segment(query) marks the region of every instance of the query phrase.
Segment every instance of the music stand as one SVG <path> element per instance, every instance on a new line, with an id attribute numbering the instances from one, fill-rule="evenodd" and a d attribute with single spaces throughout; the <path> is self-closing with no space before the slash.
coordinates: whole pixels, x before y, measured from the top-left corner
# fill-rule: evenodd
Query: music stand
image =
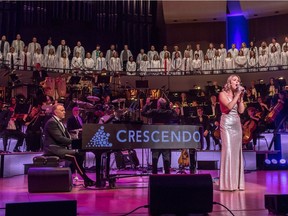
<path id="1" fill-rule="evenodd" d="M 110 76 L 101 75 L 97 77 L 97 83 L 99 83 L 110 84 L 111 80 L 110 81 Z"/>
<path id="2" fill-rule="evenodd" d="M 72 76 L 69 81 L 70 84 L 73 85 L 79 84 L 79 83 L 81 79 L 81 77 L 79 76 Z"/>

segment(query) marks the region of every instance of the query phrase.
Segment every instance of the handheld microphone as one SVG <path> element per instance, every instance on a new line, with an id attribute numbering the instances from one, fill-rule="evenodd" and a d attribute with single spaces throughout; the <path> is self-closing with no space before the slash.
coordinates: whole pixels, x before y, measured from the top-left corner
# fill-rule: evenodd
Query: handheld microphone
<path id="1" fill-rule="evenodd" d="M 237 87 L 237 91 L 243 91 L 241 92 L 246 93 L 246 91 L 244 87 L 240 85 L 238 86 Z"/>

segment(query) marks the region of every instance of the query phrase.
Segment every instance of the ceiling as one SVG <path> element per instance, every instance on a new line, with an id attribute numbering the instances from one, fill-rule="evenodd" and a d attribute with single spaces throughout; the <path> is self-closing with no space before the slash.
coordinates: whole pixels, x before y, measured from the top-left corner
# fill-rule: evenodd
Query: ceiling
<path id="1" fill-rule="evenodd" d="M 167 24 L 178 23 L 206 22 L 225 21 L 226 19 L 226 6 L 227 2 L 225 0 L 219 1 L 209 1 L 205 0 L 199 1 L 190 0 L 182 1 L 174 1 L 162 0 L 163 8 L 164 19 Z M 288 2 L 284 0 L 282 1 L 256 1 L 240 0 L 240 7 L 241 5 L 243 15 L 248 19 L 285 14 L 288 14 Z"/>

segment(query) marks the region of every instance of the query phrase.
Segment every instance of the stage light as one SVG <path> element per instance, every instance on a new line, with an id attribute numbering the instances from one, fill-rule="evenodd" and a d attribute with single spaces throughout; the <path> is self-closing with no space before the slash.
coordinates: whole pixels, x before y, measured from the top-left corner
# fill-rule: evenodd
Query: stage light
<path id="1" fill-rule="evenodd" d="M 285 165 L 287 161 L 285 160 L 287 159 L 280 159 L 279 162 L 281 165 Z"/>
<path id="2" fill-rule="evenodd" d="M 269 159 L 265 159 L 265 161 L 264 161 L 266 165 L 271 165 L 271 160 Z"/>
<path id="3" fill-rule="evenodd" d="M 278 163 L 279 162 L 275 159 L 273 159 L 271 160 L 272 164 L 277 165 Z"/>

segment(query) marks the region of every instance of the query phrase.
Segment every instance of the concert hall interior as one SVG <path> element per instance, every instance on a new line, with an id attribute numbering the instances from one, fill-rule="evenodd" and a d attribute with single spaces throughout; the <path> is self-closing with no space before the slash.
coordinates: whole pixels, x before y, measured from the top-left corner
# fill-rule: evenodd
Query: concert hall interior
<path id="1" fill-rule="evenodd" d="M 243 216 L 288 214 L 288 173 L 288 48 L 288 31 L 285 25 L 288 18 L 288 5 L 286 1 L 259 1 L 223 0 L 219 1 L 127 0 L 87 1 L 0 1 L 0 208 L 0 215 L 61 215 L 98 215 L 206 215 L 217 216 L 236 215 Z M 226 143 L 234 144 L 240 140 L 230 140 L 223 121 L 234 110 L 242 126 L 237 135 L 243 139 L 239 150 L 244 169 L 245 189 L 238 185 L 237 189 L 225 190 L 221 189 L 224 153 L 230 154 Z M 238 160 L 237 155 L 231 155 L 228 166 Z M 226 94 L 228 103 L 224 104 L 221 95 Z M 244 112 L 239 112 L 243 104 Z M 237 179 L 231 176 L 231 182 Z"/>

